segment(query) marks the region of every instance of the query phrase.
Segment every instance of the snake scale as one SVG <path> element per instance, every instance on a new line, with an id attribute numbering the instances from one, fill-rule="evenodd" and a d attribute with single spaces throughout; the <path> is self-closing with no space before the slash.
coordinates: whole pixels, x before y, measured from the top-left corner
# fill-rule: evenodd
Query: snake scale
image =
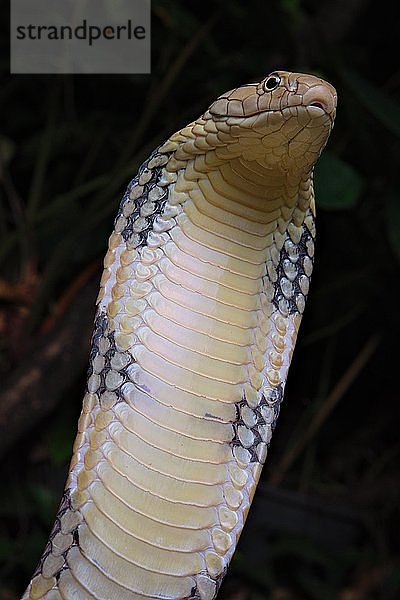
<path id="1" fill-rule="evenodd" d="M 316 76 L 277 71 L 258 83 L 245 85 L 221 95 L 202 116 L 176 133 L 154 151 L 130 183 L 120 205 L 104 263 L 91 350 L 87 387 L 66 487 L 51 535 L 38 567 L 24 595 L 24 599 L 173 599 L 210 600 L 215 598 L 245 522 L 280 409 L 285 383 L 309 287 L 314 255 L 315 215 L 312 169 L 328 138 L 335 118 L 336 93 L 333 87 Z"/>

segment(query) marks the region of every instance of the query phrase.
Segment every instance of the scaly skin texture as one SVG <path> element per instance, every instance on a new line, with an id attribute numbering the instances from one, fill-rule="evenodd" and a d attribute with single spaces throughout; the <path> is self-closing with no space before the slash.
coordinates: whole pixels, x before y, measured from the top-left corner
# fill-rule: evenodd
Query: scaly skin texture
<path id="1" fill-rule="evenodd" d="M 284 386 L 308 290 L 314 252 L 314 204 L 312 169 L 332 129 L 336 105 L 335 88 L 316 77 L 277 71 L 258 84 L 247 85 L 222 95 L 201 117 L 169 138 L 141 167 L 122 200 L 105 259 L 90 361 L 88 383 L 66 488 L 50 539 L 24 598 L 35 599 L 214 599 L 239 537 L 262 469 L 283 396 Z"/>

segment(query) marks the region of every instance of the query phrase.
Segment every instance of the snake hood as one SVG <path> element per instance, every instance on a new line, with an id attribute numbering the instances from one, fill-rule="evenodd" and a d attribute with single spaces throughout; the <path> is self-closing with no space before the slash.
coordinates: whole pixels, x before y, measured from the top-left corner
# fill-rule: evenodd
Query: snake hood
<path id="1" fill-rule="evenodd" d="M 49 540 L 36 571 L 24 595 L 24 600 L 117 599 L 214 600 L 240 536 L 266 457 L 283 398 L 284 388 L 310 283 L 314 253 L 314 196 L 311 171 L 330 134 L 335 114 L 336 92 L 329 84 L 314 76 L 276 71 L 258 84 L 245 85 L 220 96 L 201 117 L 176 133 L 150 155 L 128 186 L 120 205 L 104 262 L 90 357 L 87 387 L 64 495 Z"/>

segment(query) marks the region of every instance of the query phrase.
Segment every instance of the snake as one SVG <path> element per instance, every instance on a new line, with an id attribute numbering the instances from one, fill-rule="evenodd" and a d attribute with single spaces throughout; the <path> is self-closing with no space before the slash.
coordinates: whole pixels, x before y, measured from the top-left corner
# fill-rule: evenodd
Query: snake
<path id="1" fill-rule="evenodd" d="M 276 70 L 257 83 L 246 84 L 220 95 L 201 116 L 169 137 L 143 163 L 122 197 L 105 257 L 90 353 L 87 386 L 65 489 L 50 537 L 22 600 L 118 599 L 211 600 L 216 597 L 243 528 L 267 454 L 283 397 L 285 384 L 309 288 L 314 256 L 315 225 L 314 166 L 325 146 L 333 126 L 338 98 L 334 87 L 317 76 Z"/>

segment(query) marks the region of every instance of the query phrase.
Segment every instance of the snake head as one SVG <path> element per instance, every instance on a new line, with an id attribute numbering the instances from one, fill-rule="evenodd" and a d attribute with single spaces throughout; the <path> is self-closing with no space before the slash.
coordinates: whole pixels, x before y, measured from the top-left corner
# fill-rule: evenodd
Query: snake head
<path id="1" fill-rule="evenodd" d="M 334 122 L 337 100 L 337 94 L 332 85 L 315 76 L 276 70 L 260 82 L 243 86 L 222 94 L 209 108 L 203 118 L 211 120 L 234 157 L 242 156 L 246 160 L 255 160 L 267 167 L 287 173 L 302 173 L 310 171 L 319 156 L 327 141 Z"/>

